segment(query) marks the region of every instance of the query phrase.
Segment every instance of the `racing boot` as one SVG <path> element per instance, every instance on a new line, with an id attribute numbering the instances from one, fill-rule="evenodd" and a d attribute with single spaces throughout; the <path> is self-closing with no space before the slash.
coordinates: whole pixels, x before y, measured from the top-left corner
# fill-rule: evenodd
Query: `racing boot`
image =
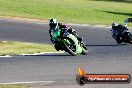
<path id="1" fill-rule="evenodd" d="M 57 51 L 61 50 L 61 47 L 57 44 L 54 45 L 54 46 Z"/>

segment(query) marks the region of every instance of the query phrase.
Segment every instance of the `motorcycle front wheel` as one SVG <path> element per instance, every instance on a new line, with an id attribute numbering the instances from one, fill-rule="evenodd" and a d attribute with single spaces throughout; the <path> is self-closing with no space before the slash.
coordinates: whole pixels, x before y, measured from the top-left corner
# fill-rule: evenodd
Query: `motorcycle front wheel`
<path id="1" fill-rule="evenodd" d="M 132 44 L 132 34 L 129 32 L 127 33 L 130 44 Z"/>
<path id="2" fill-rule="evenodd" d="M 87 55 L 88 51 L 87 47 L 86 46 L 83 42 L 81 45 L 82 49 L 82 53 L 80 54 L 84 55 Z"/>
<path id="3" fill-rule="evenodd" d="M 63 42 L 66 53 L 67 52 L 73 56 L 76 56 L 77 55 L 76 51 L 76 47 L 75 43 L 72 39 L 68 38 L 64 38 L 66 39 L 63 39 Z"/>

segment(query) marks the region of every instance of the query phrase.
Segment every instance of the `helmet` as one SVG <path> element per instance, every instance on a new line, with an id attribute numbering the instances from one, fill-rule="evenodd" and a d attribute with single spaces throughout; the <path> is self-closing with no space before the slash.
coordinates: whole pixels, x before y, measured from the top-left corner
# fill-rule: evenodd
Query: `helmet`
<path id="1" fill-rule="evenodd" d="M 128 18 L 127 20 L 126 18 L 124 22 L 127 23 L 132 22 L 132 18 Z"/>
<path id="2" fill-rule="evenodd" d="M 117 27 L 119 25 L 116 23 L 112 23 L 112 27 L 113 29 Z"/>
<path id="3" fill-rule="evenodd" d="M 51 28 L 55 28 L 58 24 L 57 20 L 55 19 L 50 19 L 49 24 L 49 25 Z"/>

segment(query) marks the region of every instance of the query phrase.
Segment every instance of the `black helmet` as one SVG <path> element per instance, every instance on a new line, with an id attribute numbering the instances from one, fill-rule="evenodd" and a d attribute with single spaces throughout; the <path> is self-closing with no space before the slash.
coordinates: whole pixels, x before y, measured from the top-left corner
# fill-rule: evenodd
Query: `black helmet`
<path id="1" fill-rule="evenodd" d="M 55 28 L 58 24 L 57 20 L 55 19 L 50 19 L 49 24 L 49 25 L 51 28 Z"/>
<path id="2" fill-rule="evenodd" d="M 112 23 L 112 27 L 113 29 L 117 27 L 119 25 L 116 23 Z"/>

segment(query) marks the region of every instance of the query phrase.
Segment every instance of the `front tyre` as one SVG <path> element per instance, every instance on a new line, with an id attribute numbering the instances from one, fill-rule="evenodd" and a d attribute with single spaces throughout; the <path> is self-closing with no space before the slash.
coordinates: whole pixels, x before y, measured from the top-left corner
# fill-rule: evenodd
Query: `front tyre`
<path id="1" fill-rule="evenodd" d="M 127 34 L 128 35 L 129 43 L 132 44 L 132 35 L 129 31 Z"/>
<path id="2" fill-rule="evenodd" d="M 82 53 L 80 54 L 85 55 L 87 55 L 88 51 L 87 47 L 85 47 L 87 46 L 82 43 L 81 45 L 82 49 Z"/>
<path id="3" fill-rule="evenodd" d="M 76 56 L 77 55 L 76 51 L 76 47 L 75 43 L 72 39 L 68 38 L 64 38 L 66 39 L 63 39 L 64 48 L 66 52 L 67 52 L 73 56 Z"/>

